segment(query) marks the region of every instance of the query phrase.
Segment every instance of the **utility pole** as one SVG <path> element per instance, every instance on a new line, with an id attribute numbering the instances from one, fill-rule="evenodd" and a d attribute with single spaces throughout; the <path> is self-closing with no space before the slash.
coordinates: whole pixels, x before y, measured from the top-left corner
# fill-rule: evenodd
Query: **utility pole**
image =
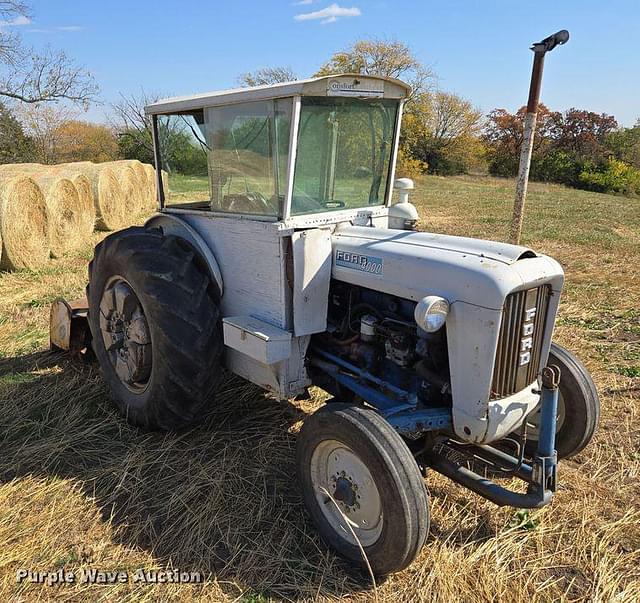
<path id="1" fill-rule="evenodd" d="M 531 49 L 534 53 L 534 58 L 526 114 L 524 124 L 523 138 L 521 148 L 513 216 L 511 225 L 510 240 L 512 244 L 519 244 L 521 235 L 527 189 L 537 116 L 545 55 L 559 45 L 565 44 L 569 38 L 569 31 L 561 30 L 539 42 L 532 45 Z"/>

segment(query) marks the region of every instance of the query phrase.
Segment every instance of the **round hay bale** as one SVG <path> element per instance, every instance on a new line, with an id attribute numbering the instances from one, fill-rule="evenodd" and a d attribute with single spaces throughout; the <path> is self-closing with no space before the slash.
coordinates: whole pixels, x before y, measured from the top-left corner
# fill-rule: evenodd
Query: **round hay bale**
<path id="1" fill-rule="evenodd" d="M 48 218 L 45 200 L 40 188 L 31 178 L 24 176 L 5 176 L 0 173 L 0 226 L 1 250 L 0 268 L 8 270 L 25 269 L 35 269 L 45 264 L 50 255 Z"/>
<path id="2" fill-rule="evenodd" d="M 81 206 L 86 217 L 87 228 L 90 221 L 91 227 L 91 231 L 94 229 L 96 220 L 96 206 L 92 184 L 89 178 L 83 173 L 76 168 L 70 167 L 53 165 L 50 170 L 60 177 L 69 178 L 76 188 Z"/>
<path id="3" fill-rule="evenodd" d="M 157 205 L 157 193 L 156 178 L 156 174 L 154 166 L 147 164 L 143 164 L 147 176 L 148 186 L 148 209 L 152 210 L 156 209 Z"/>
<path id="4" fill-rule="evenodd" d="M 33 174 L 32 178 L 39 186 L 44 196 L 46 203 L 49 227 L 49 240 L 52 257 L 59 257 L 67 251 L 78 249 L 87 242 L 93 229 L 93 217 L 92 213 L 87 212 L 81 202 L 75 186 L 68 178 L 61 177 L 52 172 L 44 172 L 40 174 Z"/>
<path id="5" fill-rule="evenodd" d="M 128 167 L 134 172 L 136 184 L 134 197 L 137 204 L 137 213 L 146 210 L 148 206 L 148 179 L 144 164 L 137 160 L 118 160 L 109 163 L 112 165 Z"/>
<path id="6" fill-rule="evenodd" d="M 138 177 L 132 167 L 118 162 L 110 162 L 109 164 L 120 184 L 122 190 L 123 200 L 123 204 L 126 213 L 131 219 L 139 213 L 141 205 L 140 196 L 140 186 Z"/>
<path id="7" fill-rule="evenodd" d="M 118 230 L 127 224 L 127 211 L 122 187 L 113 169 L 107 164 L 83 164 L 77 167 L 83 175 L 88 178 L 91 186 L 93 200 L 96 216 L 96 226 L 97 230 L 109 231 Z"/>

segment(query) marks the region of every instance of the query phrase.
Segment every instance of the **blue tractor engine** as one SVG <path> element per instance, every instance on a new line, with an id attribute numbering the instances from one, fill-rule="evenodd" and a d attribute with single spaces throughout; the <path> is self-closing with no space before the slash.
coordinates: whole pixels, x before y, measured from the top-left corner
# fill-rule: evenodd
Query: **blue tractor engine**
<path id="1" fill-rule="evenodd" d="M 419 328 L 414 319 L 415 302 L 384 293 L 345 283 L 333 281 L 330 288 L 327 331 L 314 337 L 313 347 L 339 357 L 380 380 L 384 391 L 384 385 L 390 386 L 391 393 L 396 390 L 403 390 L 420 405 L 451 406 L 451 393 L 447 349 L 446 326 L 434 333 L 428 333 Z M 323 381 L 323 386 L 338 399 L 350 399 L 353 394 L 338 383 Z"/>

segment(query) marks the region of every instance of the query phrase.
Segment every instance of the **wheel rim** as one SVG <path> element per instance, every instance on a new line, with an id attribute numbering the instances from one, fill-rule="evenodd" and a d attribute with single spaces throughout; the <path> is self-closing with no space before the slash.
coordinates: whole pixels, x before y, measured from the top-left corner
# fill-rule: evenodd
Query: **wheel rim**
<path id="1" fill-rule="evenodd" d="M 114 371 L 124 386 L 134 393 L 142 393 L 148 385 L 152 367 L 152 350 L 150 333 L 141 303 L 128 282 L 120 276 L 114 276 L 106 283 L 100 303 L 100 328 L 105 349 Z"/>
<path id="2" fill-rule="evenodd" d="M 369 546 L 375 543 L 381 535 L 383 524 L 382 501 L 373 477 L 364 463 L 353 450 L 344 444 L 335 440 L 327 440 L 320 443 L 314 451 L 311 460 L 311 479 L 318 505 L 327 521 L 338 534 L 352 544 L 357 545 L 352 530 L 363 547 Z M 323 489 L 330 493 L 339 507 L 326 495 Z"/>
<path id="3" fill-rule="evenodd" d="M 541 412 L 539 405 L 533 414 L 527 419 L 527 437 L 537 441 L 539 434 L 540 418 Z M 556 421 L 556 434 L 559 432 L 563 425 L 565 420 L 565 405 L 564 398 L 560 389 L 558 389 L 558 399 Z"/>

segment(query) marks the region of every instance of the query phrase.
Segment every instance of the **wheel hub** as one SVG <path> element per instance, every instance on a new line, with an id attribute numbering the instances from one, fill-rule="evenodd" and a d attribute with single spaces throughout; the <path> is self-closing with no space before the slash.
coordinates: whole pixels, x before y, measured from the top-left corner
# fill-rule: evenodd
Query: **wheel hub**
<path id="1" fill-rule="evenodd" d="M 354 534 L 363 546 L 369 546 L 379 539 L 383 525 L 382 500 L 381 495 L 368 468 L 356 452 L 344 444 L 335 440 L 325 440 L 319 444 L 312 455 L 311 464 L 311 476 L 317 499 L 324 515 L 335 531 L 352 544 L 357 545 Z"/>
<path id="2" fill-rule="evenodd" d="M 152 362 L 150 331 L 141 304 L 129 283 L 120 277 L 115 277 L 106 284 L 100 304 L 100 328 L 106 350 L 112 365 L 120 381 L 129 389 L 137 393 L 145 389 L 151 374 Z"/>
<path id="3" fill-rule="evenodd" d="M 344 505 L 346 512 L 348 512 L 353 509 L 361 507 L 356 500 L 356 491 L 359 487 L 357 485 L 352 483 L 351 479 L 344 475 L 342 475 L 337 478 L 333 475 L 332 480 L 335 484 L 335 488 L 333 497 Z"/>

